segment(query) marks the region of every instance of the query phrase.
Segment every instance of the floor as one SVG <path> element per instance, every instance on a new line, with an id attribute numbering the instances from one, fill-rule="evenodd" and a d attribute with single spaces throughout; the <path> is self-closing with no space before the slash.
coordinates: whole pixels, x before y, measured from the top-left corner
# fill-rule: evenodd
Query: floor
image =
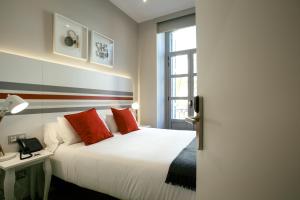
<path id="1" fill-rule="evenodd" d="M 111 197 L 107 195 L 98 193 L 90 190 L 84 189 L 72 184 L 68 183 L 65 182 L 53 176 L 51 182 L 51 187 L 49 193 L 48 200 L 70 200 L 68 199 L 76 200 L 80 200 L 84 199 L 91 200 L 118 200 L 118 199 Z M 3 190 L 0 190 L 0 200 L 4 200 Z M 27 198 L 22 199 L 24 200 L 31 200 L 30 196 Z"/>
<path id="2" fill-rule="evenodd" d="M 77 200 L 85 199 L 92 200 L 118 200 L 118 199 L 102 194 L 89 190 L 81 188 L 75 185 L 67 183 L 55 177 L 52 177 L 51 183 L 51 187 L 49 193 L 49 200 L 64 200 L 68 199 Z"/>

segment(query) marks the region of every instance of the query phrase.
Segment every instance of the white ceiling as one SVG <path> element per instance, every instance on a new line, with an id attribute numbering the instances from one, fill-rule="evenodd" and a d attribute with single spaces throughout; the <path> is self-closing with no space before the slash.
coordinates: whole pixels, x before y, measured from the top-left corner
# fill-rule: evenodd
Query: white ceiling
<path id="1" fill-rule="evenodd" d="M 109 0 L 118 7 L 124 12 L 132 18 L 139 23 L 145 21 L 163 16 L 179 11 L 194 7 L 195 5 L 195 0 L 149 0 L 145 3 L 141 0 Z"/>

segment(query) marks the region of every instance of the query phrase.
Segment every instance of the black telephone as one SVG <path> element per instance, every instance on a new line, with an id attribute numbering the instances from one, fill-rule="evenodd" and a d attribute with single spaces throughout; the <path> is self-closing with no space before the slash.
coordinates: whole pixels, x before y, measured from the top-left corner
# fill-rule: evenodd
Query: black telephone
<path id="1" fill-rule="evenodd" d="M 32 153 L 38 151 L 42 150 L 43 149 L 42 145 L 38 139 L 36 138 L 30 138 L 26 139 L 18 139 L 17 142 L 19 144 L 20 150 L 19 148 L 20 154 L 20 159 L 23 160 L 29 158 L 33 156 Z M 26 155 L 24 158 L 23 155 Z"/>

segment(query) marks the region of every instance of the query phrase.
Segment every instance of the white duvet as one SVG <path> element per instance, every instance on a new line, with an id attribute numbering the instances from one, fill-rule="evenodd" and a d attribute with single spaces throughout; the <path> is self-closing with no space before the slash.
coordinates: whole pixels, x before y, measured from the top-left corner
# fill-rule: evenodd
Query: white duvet
<path id="1" fill-rule="evenodd" d="M 82 143 L 67 146 L 65 145 L 60 145 L 52 158 L 53 174 L 58 177 L 64 180 L 89 189 L 110 195 L 123 200 L 196 200 L 196 192 L 180 187 L 166 184 L 165 180 L 171 163 L 181 151 L 185 147 L 190 143 L 195 136 L 195 132 L 191 131 L 182 131 L 168 130 L 149 128 L 145 128 L 125 135 L 116 134 L 111 138 L 105 140 L 93 145 L 86 146 Z"/>

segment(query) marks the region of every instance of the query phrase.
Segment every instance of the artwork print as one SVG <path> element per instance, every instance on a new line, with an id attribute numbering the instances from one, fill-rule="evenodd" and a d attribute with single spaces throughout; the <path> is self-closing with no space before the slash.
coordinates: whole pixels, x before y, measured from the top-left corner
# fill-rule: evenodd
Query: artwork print
<path id="1" fill-rule="evenodd" d="M 114 44 L 113 40 L 109 38 L 94 31 L 91 32 L 90 52 L 90 62 L 93 63 L 109 67 L 111 67 L 113 66 L 114 48 Z"/>
<path id="2" fill-rule="evenodd" d="M 54 18 L 53 39 L 53 53 L 56 54 L 74 58 L 86 61 L 88 57 L 88 28 L 74 21 L 63 16 L 58 14 L 54 14 Z"/>

